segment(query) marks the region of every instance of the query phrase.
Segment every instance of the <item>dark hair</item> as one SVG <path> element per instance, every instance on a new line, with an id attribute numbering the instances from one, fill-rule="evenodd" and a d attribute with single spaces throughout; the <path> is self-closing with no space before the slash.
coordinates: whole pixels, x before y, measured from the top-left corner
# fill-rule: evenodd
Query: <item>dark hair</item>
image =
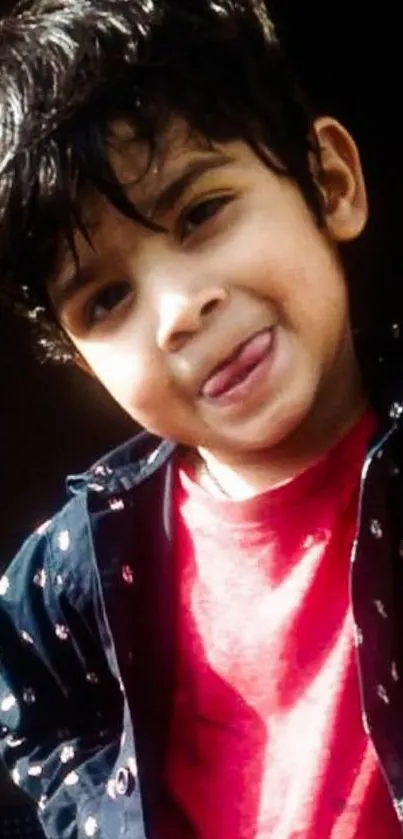
<path id="1" fill-rule="evenodd" d="M 212 143 L 243 139 L 272 167 L 273 156 L 281 162 L 281 171 L 296 180 L 313 211 L 320 216 L 320 199 L 310 171 L 309 150 L 315 147 L 311 131 L 313 118 L 289 70 L 262 0 L 26 0 L 0 22 L 0 296 L 30 318 L 37 329 L 38 341 L 46 357 L 62 360 L 74 358 L 74 351 L 52 311 L 45 286 L 55 266 L 62 238 L 74 249 L 74 229 L 85 228 L 82 212 L 83 197 L 90 191 L 98 191 L 130 218 L 142 218 L 119 184 L 108 158 L 109 128 L 115 119 L 125 119 L 148 145 L 151 162 L 171 116 L 179 116 L 195 131 Z"/>

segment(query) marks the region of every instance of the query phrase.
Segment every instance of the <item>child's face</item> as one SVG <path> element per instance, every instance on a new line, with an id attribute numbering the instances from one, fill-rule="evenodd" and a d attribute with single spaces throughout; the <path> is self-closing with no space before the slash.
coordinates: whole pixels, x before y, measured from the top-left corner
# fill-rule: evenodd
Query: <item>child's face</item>
<path id="1" fill-rule="evenodd" d="M 272 172 L 241 142 L 208 149 L 186 139 L 178 125 L 163 165 L 127 190 L 138 207 L 153 210 L 152 218 L 168 230 L 156 233 L 126 218 L 102 202 L 91 208 L 92 247 L 77 234 L 81 271 L 76 288 L 68 282 L 74 272 L 73 262 L 64 266 L 49 290 L 62 322 L 84 360 L 119 404 L 141 425 L 163 437 L 230 456 L 270 448 L 294 433 L 314 410 L 344 386 L 354 366 L 345 279 L 333 239 L 353 238 L 365 224 L 366 206 L 354 197 L 354 167 L 340 157 L 343 178 L 337 171 L 337 155 L 331 162 L 328 231 L 319 227 L 296 185 Z M 238 389 L 232 379 L 211 382 L 212 373 L 241 346 L 258 335 L 246 351 L 248 362 L 258 364 Z M 138 177 L 141 149 L 127 146 L 125 151 L 115 150 L 116 171 L 124 181 Z M 342 201 L 347 217 L 340 219 Z"/>

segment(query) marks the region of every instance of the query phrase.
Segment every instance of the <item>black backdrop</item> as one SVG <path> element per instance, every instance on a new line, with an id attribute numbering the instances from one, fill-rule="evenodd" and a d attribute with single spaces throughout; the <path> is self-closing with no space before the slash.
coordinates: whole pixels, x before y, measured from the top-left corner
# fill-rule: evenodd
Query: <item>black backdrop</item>
<path id="1" fill-rule="evenodd" d="M 402 152 L 401 54 L 398 5 L 386 0 L 380 6 L 374 3 L 372 13 L 364 0 L 315 4 L 307 0 L 273 0 L 272 7 L 280 30 L 295 64 L 314 100 L 323 111 L 331 112 L 345 121 L 358 139 L 368 175 L 373 213 L 377 227 L 376 256 L 383 276 L 400 305 L 400 280 L 403 262 L 399 245 L 402 210 L 400 199 L 403 181 L 401 168 Z M 111 401 L 97 384 L 78 371 L 38 364 L 32 359 L 26 328 L 6 313 L 0 313 L 0 495 L 0 566 L 4 567 L 23 538 L 36 524 L 49 516 L 63 500 L 63 478 L 66 473 L 81 470 L 105 450 L 134 432 L 133 425 Z M 10 787 L 0 784 L 0 801 L 10 800 Z M 0 0 L 0 13 L 7 5 Z"/>

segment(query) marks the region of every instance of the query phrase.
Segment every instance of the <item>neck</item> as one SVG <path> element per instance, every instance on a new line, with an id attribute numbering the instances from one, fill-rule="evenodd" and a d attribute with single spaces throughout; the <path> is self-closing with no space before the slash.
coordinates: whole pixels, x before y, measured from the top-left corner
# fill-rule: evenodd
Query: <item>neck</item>
<path id="1" fill-rule="evenodd" d="M 199 449 L 199 480 L 211 494 L 236 500 L 244 500 L 288 481 L 309 467 L 336 443 L 360 419 L 368 405 L 363 390 L 358 366 L 354 366 L 348 379 L 342 377 L 337 387 L 334 380 L 321 392 L 321 397 L 306 419 L 291 436 L 277 445 L 268 449 L 233 455 Z"/>

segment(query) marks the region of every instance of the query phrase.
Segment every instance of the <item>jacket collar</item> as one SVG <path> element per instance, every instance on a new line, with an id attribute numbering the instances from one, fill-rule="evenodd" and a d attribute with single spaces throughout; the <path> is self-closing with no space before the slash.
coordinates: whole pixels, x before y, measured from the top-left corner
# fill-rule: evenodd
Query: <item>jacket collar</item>
<path id="1" fill-rule="evenodd" d="M 72 475 L 68 477 L 66 482 L 68 493 L 73 496 L 85 491 L 117 496 L 129 491 L 153 475 L 170 460 L 177 447 L 174 443 L 143 432 L 115 449 L 104 457 L 99 460 L 87 471 L 80 475 Z"/>

